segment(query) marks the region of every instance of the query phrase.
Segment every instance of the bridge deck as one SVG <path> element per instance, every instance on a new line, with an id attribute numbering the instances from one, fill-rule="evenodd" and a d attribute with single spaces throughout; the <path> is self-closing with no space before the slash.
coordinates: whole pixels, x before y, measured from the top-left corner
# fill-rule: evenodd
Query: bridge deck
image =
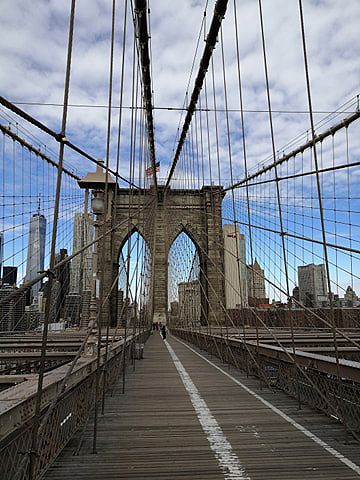
<path id="1" fill-rule="evenodd" d="M 245 389 L 174 338 L 169 338 L 169 347 L 156 335 L 152 335 L 145 349 L 145 360 L 136 363 L 136 372 L 128 371 L 126 395 L 121 395 L 121 384 L 116 387 L 112 396 L 107 398 L 105 415 L 100 418 L 98 438 L 98 455 L 91 455 L 92 425 L 87 426 L 80 456 L 72 455 L 78 444 L 78 439 L 73 439 L 46 475 L 46 480 L 89 479 L 107 480 L 120 479 L 215 479 L 256 479 L 260 480 L 301 479 L 354 479 L 360 477 L 360 468 L 350 461 L 359 457 L 359 445 L 344 442 L 345 436 L 342 427 L 305 407 L 298 412 L 296 402 L 280 392 L 274 394 L 266 389 L 260 391 L 256 380 L 222 366 L 225 372 L 249 387 L 250 392 Z M 328 450 L 305 434 L 271 408 L 265 401 L 269 401 L 287 415 L 313 432 L 334 448 L 336 452 Z M 335 454 L 341 451 L 345 456 L 342 462 Z M 350 466 L 345 464 L 349 458 Z"/>

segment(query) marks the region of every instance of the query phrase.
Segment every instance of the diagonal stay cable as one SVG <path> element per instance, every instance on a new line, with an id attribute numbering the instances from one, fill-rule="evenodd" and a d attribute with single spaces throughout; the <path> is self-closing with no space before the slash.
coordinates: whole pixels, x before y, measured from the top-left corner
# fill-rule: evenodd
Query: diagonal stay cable
<path id="1" fill-rule="evenodd" d="M 256 178 L 289 160 L 308 149 L 313 148 L 318 143 L 320 143 L 329 136 L 333 136 L 336 132 L 343 128 L 347 128 L 352 123 L 360 118 L 360 110 L 358 109 L 349 116 L 343 119 L 320 134 L 315 134 L 305 143 L 296 148 L 287 154 L 286 154 L 252 174 L 247 176 L 234 184 L 229 186 L 224 189 L 226 191 L 239 187 Z"/>
<path id="2" fill-rule="evenodd" d="M 19 116 L 32 124 L 52 137 L 58 142 L 66 146 L 97 165 L 103 167 L 103 163 L 99 160 L 95 158 L 71 142 L 63 135 L 61 133 L 57 133 L 35 118 L 2 96 L 0 96 L 0 104 L 1 104 Z M 129 185 L 135 188 L 140 188 L 136 185 L 133 185 L 129 180 L 125 178 L 120 175 L 117 175 L 120 179 Z M 109 168 L 109 172 L 114 175 L 117 173 Z"/>
<path id="3" fill-rule="evenodd" d="M 58 163 L 40 150 L 36 148 L 28 142 L 11 130 L 9 126 L 5 126 L 0 123 L 0 130 L 3 134 L 8 136 L 14 141 L 18 142 L 21 146 L 26 148 L 37 156 L 56 168 L 58 168 Z M 68 169 L 64 167 L 62 171 L 71 177 L 76 180 L 80 180 L 80 177 L 73 172 Z"/>

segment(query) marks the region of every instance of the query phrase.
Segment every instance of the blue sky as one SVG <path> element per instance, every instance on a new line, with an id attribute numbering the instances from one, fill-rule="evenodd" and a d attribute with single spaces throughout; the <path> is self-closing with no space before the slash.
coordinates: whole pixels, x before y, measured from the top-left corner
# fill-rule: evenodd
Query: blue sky
<path id="1" fill-rule="evenodd" d="M 0 26 L 3 40 L 0 45 L 0 93 L 15 102 L 62 103 L 70 1 L 38 0 L 31 2 L 24 0 L 0 0 L 1 15 Z M 93 105 L 89 107 L 70 106 L 67 137 L 98 158 L 105 158 L 107 108 L 94 106 L 107 105 L 111 14 L 111 2 L 104 0 L 77 0 L 70 105 Z M 314 111 L 319 112 L 333 111 L 359 93 L 359 53 L 358 30 L 359 0 L 323 0 L 303 0 Z M 163 0 L 152 0 L 150 4 L 152 71 L 155 106 L 176 108 L 183 105 L 197 39 L 201 28 L 206 2 L 186 0 L 174 3 Z M 275 111 L 307 111 L 307 106 L 297 1 L 264 0 L 263 4 L 272 106 Z M 245 113 L 245 127 L 249 167 L 254 170 L 271 156 L 268 116 L 263 110 L 267 109 L 257 1 L 237 1 L 244 103 Z M 165 177 L 173 155 L 173 148 L 180 116 L 180 111 L 154 110 L 157 159 L 161 161 L 161 176 Z M 223 32 L 229 108 L 239 108 L 234 27 L 233 2 L 231 0 L 223 24 Z M 309 119 L 305 113 L 273 113 L 276 150 L 283 151 L 282 146 L 309 128 Z M 235 179 L 243 176 L 243 162 L 239 113 L 230 113 L 231 144 Z M 117 1 L 114 79 L 114 105 L 118 104 L 124 2 Z M 60 127 L 61 107 L 45 105 L 23 105 L 24 109 L 57 131 Z M 218 113 L 221 175 L 223 181 L 229 181 L 229 167 L 225 114 Z M 126 50 L 124 105 L 131 105 L 132 24 L 129 20 Z M 120 173 L 128 177 L 130 110 L 125 110 L 123 116 L 122 149 Z M 214 55 L 217 108 L 224 107 L 220 43 L 217 43 Z M 94 167 L 67 150 L 66 162 L 83 173 Z M 360 147 L 360 132 L 354 127 L 351 132 L 351 160 L 358 158 Z M 112 117 L 111 166 L 115 166 L 116 128 L 119 111 L 114 109 Z M 39 131 L 30 128 L 31 133 L 47 145 L 47 149 L 56 158 L 57 146 Z M 208 145 L 215 172 L 216 142 L 213 134 Z M 338 144 L 336 162 L 344 157 L 344 138 Z M 206 9 L 207 29 L 215 2 L 209 1 Z M 359 179 L 359 173 L 353 170 L 351 176 L 352 192 Z M 331 145 L 326 144 L 325 162 L 332 162 Z M 186 175 L 180 161 L 174 177 L 180 178 Z M 337 190 L 346 184 L 346 179 L 339 175 L 335 183 Z M 325 178 L 322 186 L 330 191 L 334 183 Z M 315 113 L 315 121 L 322 119 L 325 113 Z M 208 75 L 209 103 L 212 81 Z M 194 62 L 196 72 L 200 57 L 199 53 Z M 209 177 L 209 168 L 206 162 L 205 177 Z M 1 115 L 1 124 L 10 120 Z M 202 53 L 203 43 L 202 37 L 198 49 Z M 351 210 L 360 210 L 354 202 Z M 209 120 L 212 133 L 214 119 Z M 193 74 L 189 84 L 192 91 Z"/>

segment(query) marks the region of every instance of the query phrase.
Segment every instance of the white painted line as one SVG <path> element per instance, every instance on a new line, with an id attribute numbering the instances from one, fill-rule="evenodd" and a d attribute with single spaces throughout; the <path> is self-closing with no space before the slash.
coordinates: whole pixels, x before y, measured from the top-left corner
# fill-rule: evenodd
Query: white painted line
<path id="1" fill-rule="evenodd" d="M 250 480 L 250 477 L 246 474 L 245 470 L 240 461 L 216 420 L 192 380 L 174 351 L 166 340 L 164 342 L 168 350 L 191 401 L 201 426 L 205 434 L 210 445 L 211 450 L 213 451 L 226 480 Z"/>
<path id="2" fill-rule="evenodd" d="M 282 411 L 263 398 L 231 375 L 199 353 L 188 345 L 176 337 L 171 337 L 183 345 L 216 369 L 218 370 L 235 383 L 241 387 L 247 392 L 252 395 L 275 413 L 277 414 L 317 444 L 325 449 L 329 453 L 335 457 L 360 476 L 360 466 L 356 464 L 322 440 L 317 436 L 301 425 Z"/>

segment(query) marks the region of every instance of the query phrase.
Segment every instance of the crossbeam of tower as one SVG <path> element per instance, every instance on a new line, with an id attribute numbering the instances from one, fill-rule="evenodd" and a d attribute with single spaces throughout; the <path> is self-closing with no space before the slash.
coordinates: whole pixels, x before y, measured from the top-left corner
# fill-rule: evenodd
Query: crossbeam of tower
<path id="1" fill-rule="evenodd" d="M 193 90 L 185 118 L 182 130 L 177 147 L 166 183 L 165 193 L 169 187 L 171 179 L 173 175 L 184 144 L 199 97 L 209 65 L 217 39 L 221 24 L 226 12 L 228 1 L 226 0 L 218 0 L 215 5 L 212 19 L 209 31 L 205 43 L 203 54 L 201 59 L 197 76 L 195 81 Z"/>

